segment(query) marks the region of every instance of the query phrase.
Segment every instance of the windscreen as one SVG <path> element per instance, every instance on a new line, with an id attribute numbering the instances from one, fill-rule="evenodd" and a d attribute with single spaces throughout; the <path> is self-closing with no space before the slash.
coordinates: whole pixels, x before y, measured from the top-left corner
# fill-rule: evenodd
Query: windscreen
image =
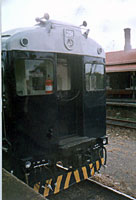
<path id="1" fill-rule="evenodd" d="M 15 65 L 15 71 L 16 85 L 16 89 L 17 95 L 21 96 L 28 95 L 38 95 L 49 94 L 53 93 L 53 65 L 52 61 L 48 59 L 44 60 L 27 60 L 19 59 L 21 60 L 16 60 Z M 50 92 L 47 92 L 47 90 L 49 91 L 50 89 Z"/>
<path id="2" fill-rule="evenodd" d="M 98 64 L 94 63 L 96 64 L 90 63 L 86 63 L 85 66 L 85 83 L 86 91 L 99 90 L 105 89 L 104 88 L 104 65 L 102 64 Z"/>

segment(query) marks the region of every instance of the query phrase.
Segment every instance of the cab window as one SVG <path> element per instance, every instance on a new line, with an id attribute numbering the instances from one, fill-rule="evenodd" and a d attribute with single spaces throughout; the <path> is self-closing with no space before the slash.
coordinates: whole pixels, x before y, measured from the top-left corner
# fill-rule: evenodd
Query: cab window
<path id="1" fill-rule="evenodd" d="M 53 65 L 52 61 L 47 59 L 45 60 L 25 60 L 19 59 L 21 60 L 16 60 L 15 67 L 16 88 L 17 95 L 21 96 L 28 95 L 41 95 L 53 93 Z M 50 89 L 50 93 L 47 92 L 46 90 L 47 88 Z M 46 86 L 47 79 L 50 84 Z"/>
<path id="2" fill-rule="evenodd" d="M 104 88 L 104 65 L 102 64 L 90 63 L 86 63 L 85 66 L 85 81 L 86 91 L 99 90 L 105 89 Z"/>

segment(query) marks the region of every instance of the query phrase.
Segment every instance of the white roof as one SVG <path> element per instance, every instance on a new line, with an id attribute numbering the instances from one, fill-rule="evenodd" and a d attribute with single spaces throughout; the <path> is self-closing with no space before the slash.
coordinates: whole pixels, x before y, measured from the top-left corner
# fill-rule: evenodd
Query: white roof
<path id="1" fill-rule="evenodd" d="M 46 22 L 40 23 L 33 27 L 27 28 L 16 29 L 8 31 L 2 34 L 2 50 L 8 51 L 15 50 L 30 51 L 49 52 L 53 52 L 71 54 L 85 55 L 99 57 L 105 57 L 105 55 L 104 51 L 99 44 L 98 44 L 93 40 L 89 38 L 84 34 L 89 30 L 83 30 L 84 33 L 82 33 L 81 28 L 68 24 L 64 24 L 64 23 L 51 20 L 47 20 Z M 27 39 L 28 43 L 29 44 L 23 45 L 23 39 Z"/>

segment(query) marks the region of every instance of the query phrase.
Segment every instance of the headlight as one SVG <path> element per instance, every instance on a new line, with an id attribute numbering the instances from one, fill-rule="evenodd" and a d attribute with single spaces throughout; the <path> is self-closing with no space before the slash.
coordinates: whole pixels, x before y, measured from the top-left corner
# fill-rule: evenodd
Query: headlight
<path id="1" fill-rule="evenodd" d="M 25 166 L 27 169 L 31 167 L 31 162 L 30 161 L 26 161 Z"/>
<path id="2" fill-rule="evenodd" d="M 107 144 L 107 139 L 105 139 L 107 138 L 103 139 L 103 145 Z"/>

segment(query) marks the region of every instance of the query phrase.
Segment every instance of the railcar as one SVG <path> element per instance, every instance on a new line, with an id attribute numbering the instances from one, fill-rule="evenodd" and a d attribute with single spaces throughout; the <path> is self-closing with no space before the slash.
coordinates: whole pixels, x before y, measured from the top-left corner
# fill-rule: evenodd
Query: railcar
<path id="1" fill-rule="evenodd" d="M 2 60 L 3 104 L 3 167 L 45 196 L 53 193 L 55 194 L 61 190 L 68 188 L 71 184 L 79 182 L 93 175 L 100 170 L 101 166 L 105 164 L 106 160 L 106 150 L 105 146 L 108 142 L 106 134 L 106 119 L 105 74 L 105 53 L 101 46 L 88 37 L 89 29 L 85 29 L 86 21 L 80 27 L 49 19 L 49 15 L 45 14 L 43 18 L 36 18 L 37 24 L 31 28 L 24 28 L 8 31 L 2 34 Z"/>

